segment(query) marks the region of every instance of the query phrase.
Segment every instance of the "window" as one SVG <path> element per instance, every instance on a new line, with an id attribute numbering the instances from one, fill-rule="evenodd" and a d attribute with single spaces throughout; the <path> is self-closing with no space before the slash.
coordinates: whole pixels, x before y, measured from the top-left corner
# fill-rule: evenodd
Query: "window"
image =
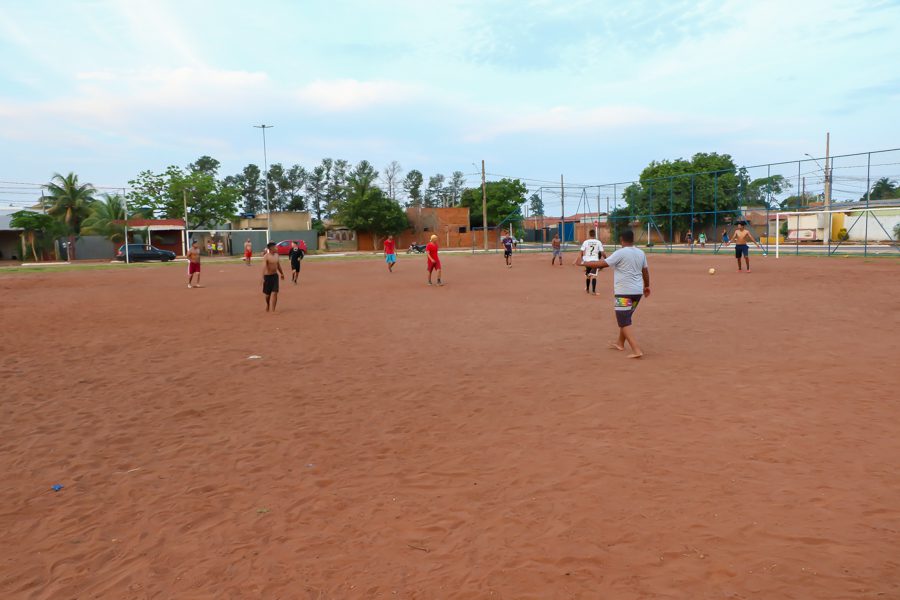
<path id="1" fill-rule="evenodd" d="M 458 233 L 463 234 L 464 234 L 467 232 L 467 228 L 465 227 L 459 227 L 458 229 Z"/>

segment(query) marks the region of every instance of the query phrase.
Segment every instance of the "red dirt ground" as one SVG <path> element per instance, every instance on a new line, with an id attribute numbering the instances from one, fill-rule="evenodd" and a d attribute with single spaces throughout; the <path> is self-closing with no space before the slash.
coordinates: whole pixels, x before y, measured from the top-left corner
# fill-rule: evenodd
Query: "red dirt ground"
<path id="1" fill-rule="evenodd" d="M 519 256 L 509 271 L 496 256 L 445 256 L 445 288 L 426 288 L 423 258 L 402 257 L 394 275 L 379 261 L 305 262 L 300 288 L 284 285 L 278 313 L 265 315 L 258 266 L 206 263 L 203 289 L 187 290 L 182 266 L 0 276 L 3 348 L 0 428 L 0 597 L 20 599 L 319 599 L 793 598 L 802 599 L 900 598 L 900 375 L 900 261 L 755 257 L 753 274 L 737 274 L 729 257 L 650 256 L 654 294 L 639 307 L 634 324 L 647 356 L 636 362 L 604 346 L 615 333 L 609 272 L 600 277 L 601 298 L 584 295 L 581 270 L 549 266 L 549 256 Z"/>

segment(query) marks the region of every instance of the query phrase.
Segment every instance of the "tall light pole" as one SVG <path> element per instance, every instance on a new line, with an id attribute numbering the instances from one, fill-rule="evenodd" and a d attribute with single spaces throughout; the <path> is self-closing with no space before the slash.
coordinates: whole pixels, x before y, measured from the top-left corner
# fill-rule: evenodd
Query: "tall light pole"
<path id="1" fill-rule="evenodd" d="M 265 189 L 266 206 L 267 216 L 267 224 L 266 239 L 267 245 L 270 241 L 271 231 L 271 213 L 269 196 L 268 179 L 267 154 L 265 130 L 274 126 L 262 124 L 254 127 L 262 130 L 264 157 Z"/>

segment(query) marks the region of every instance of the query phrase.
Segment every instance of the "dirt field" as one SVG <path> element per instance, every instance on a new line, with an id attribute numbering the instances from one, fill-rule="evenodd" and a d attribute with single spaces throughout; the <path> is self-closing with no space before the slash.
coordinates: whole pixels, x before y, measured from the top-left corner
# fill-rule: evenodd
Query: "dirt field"
<path id="1" fill-rule="evenodd" d="M 426 288 L 423 258 L 402 256 L 394 275 L 378 261 L 305 261 L 300 288 L 284 284 L 277 314 L 265 314 L 258 267 L 207 263 L 201 289 L 187 290 L 183 266 L 0 275 L 3 352 L 0 427 L 0 597 L 6 599 L 506 599 L 811 599 L 900 598 L 900 260 L 755 257 L 753 274 L 736 274 L 731 257 L 651 256 L 652 293 L 635 314 L 636 333 L 647 356 L 638 362 L 604 346 L 615 335 L 610 272 L 601 275 L 599 298 L 584 294 L 582 270 L 549 266 L 549 255 L 516 257 L 514 269 L 504 269 L 502 257 L 446 256 L 444 288 Z"/>

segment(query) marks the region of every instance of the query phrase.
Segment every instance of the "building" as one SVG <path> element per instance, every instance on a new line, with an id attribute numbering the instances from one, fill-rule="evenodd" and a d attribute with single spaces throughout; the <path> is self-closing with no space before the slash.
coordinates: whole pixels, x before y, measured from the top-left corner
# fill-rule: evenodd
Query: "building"
<path id="1" fill-rule="evenodd" d="M 271 231 L 287 232 L 296 231 L 310 231 L 312 228 L 312 219 L 311 214 L 307 211 L 291 211 L 289 212 L 275 212 L 271 213 Z M 236 220 L 233 224 L 232 229 L 237 230 L 268 230 L 269 214 L 263 213 L 250 218 L 241 218 Z"/>
<path id="2" fill-rule="evenodd" d="M 11 227 L 10 223 L 12 214 L 21 209 L 5 208 L 0 208 L 0 261 L 13 260 L 20 260 L 22 252 L 21 229 Z"/>

